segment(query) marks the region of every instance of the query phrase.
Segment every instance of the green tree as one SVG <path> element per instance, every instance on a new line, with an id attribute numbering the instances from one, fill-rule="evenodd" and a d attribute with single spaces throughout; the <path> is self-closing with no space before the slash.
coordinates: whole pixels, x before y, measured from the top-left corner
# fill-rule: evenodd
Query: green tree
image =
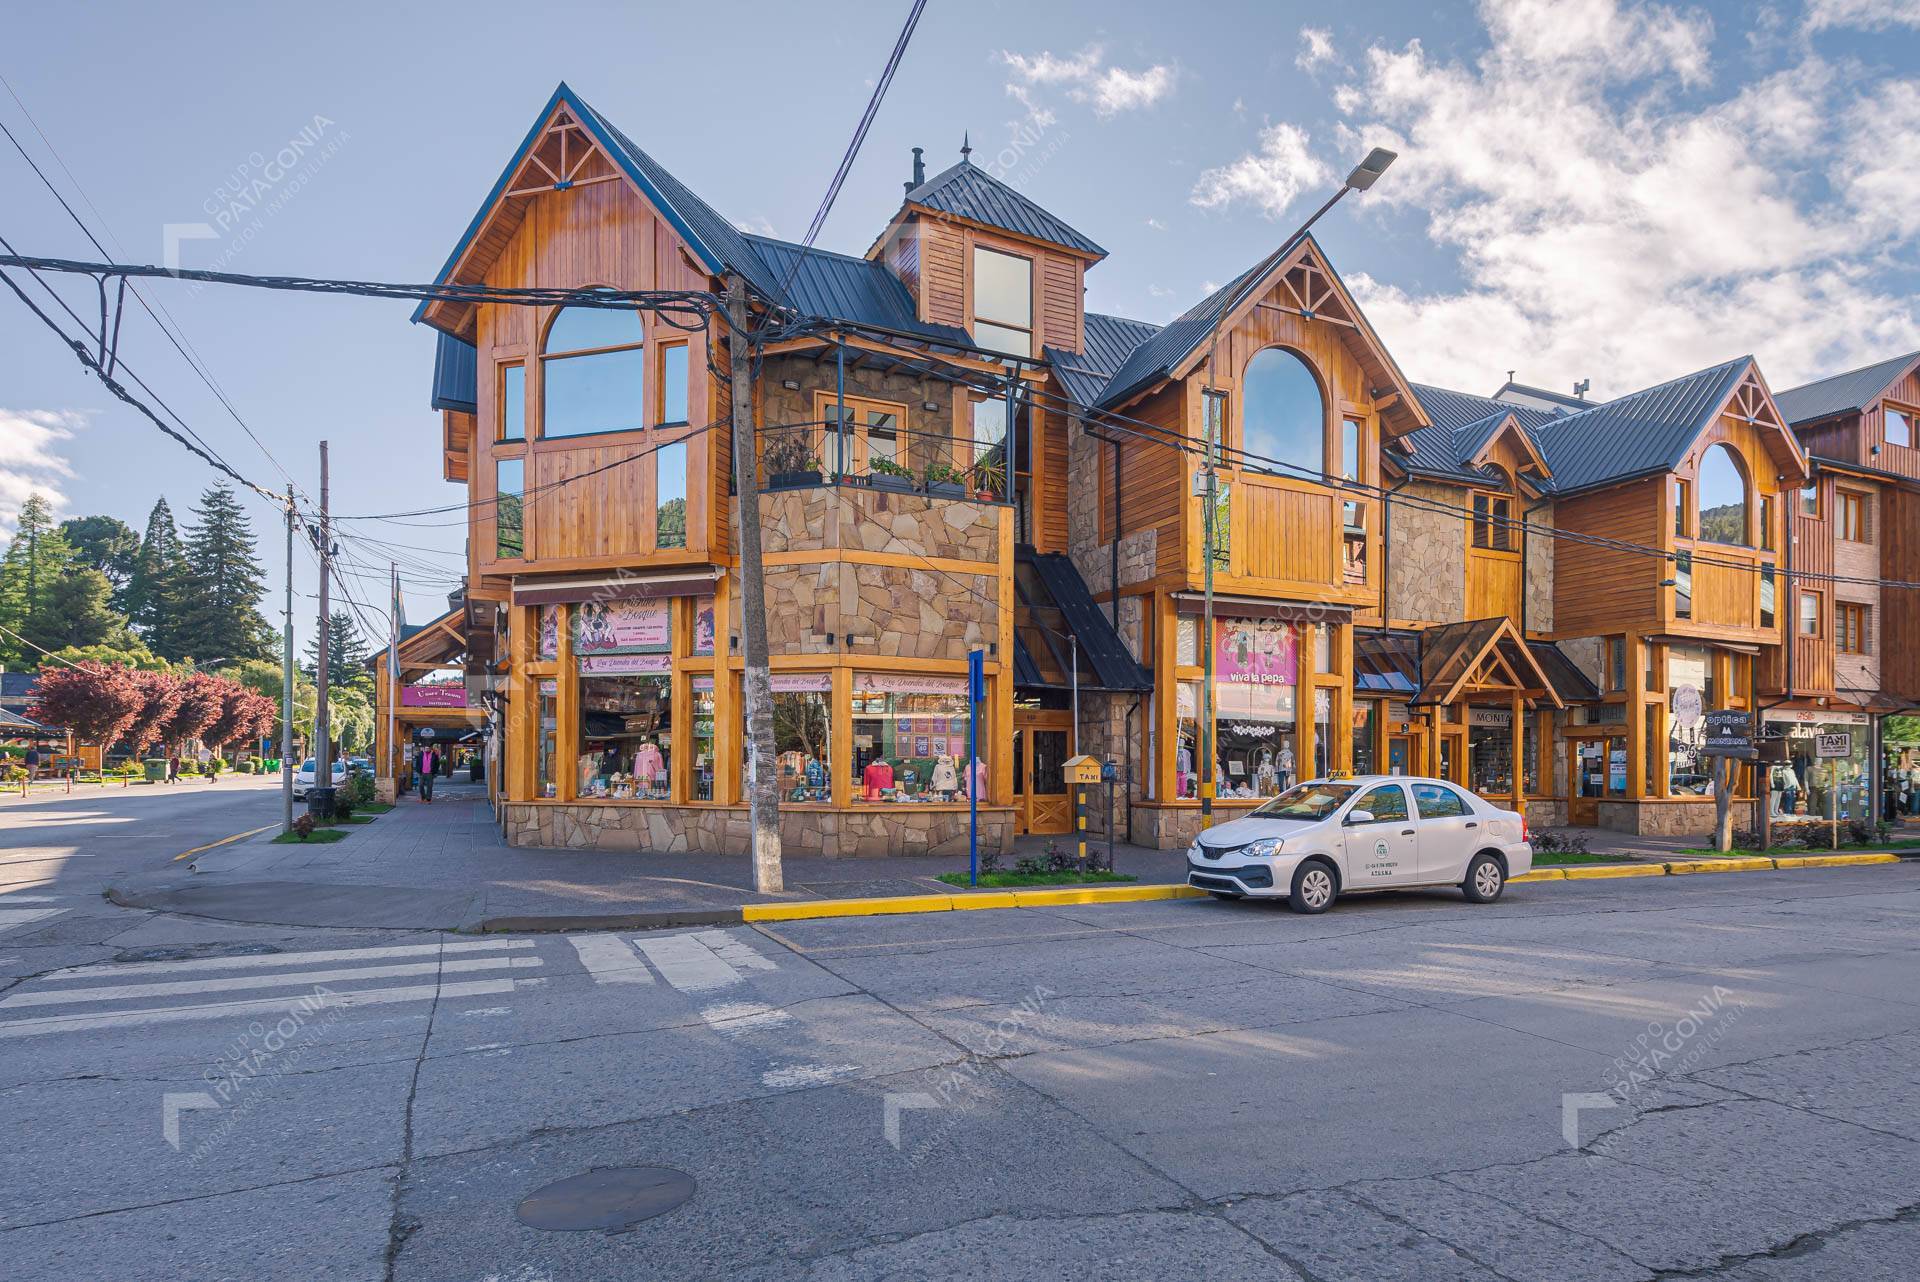
<path id="1" fill-rule="evenodd" d="M 328 663 L 330 688 L 351 687 L 371 696 L 374 676 L 365 664 L 373 650 L 361 636 L 351 616 L 346 611 L 334 611 L 330 617 L 328 631 Z M 306 650 L 307 659 L 301 670 L 310 678 L 317 681 L 318 638 L 308 643 Z"/>
<path id="2" fill-rule="evenodd" d="M 266 585 L 250 523 L 231 487 L 218 483 L 204 492 L 184 541 L 187 595 L 181 615 L 178 643 L 184 653 L 203 659 L 268 657 L 271 652 L 271 633 L 257 606 Z"/>
<path id="3" fill-rule="evenodd" d="M 122 644 L 131 640 L 124 617 L 114 610 L 111 603 L 112 588 L 107 576 L 97 569 L 74 562 L 50 589 L 45 606 L 34 618 L 29 634 L 37 643 L 49 649 Z"/>
<path id="4" fill-rule="evenodd" d="M 163 671 L 169 668 L 167 661 L 155 655 L 138 636 L 129 634 L 115 639 L 112 643 L 83 646 L 70 646 L 59 650 L 45 660 L 43 665 L 66 665 L 89 662 L 138 670 Z"/>
<path id="5" fill-rule="evenodd" d="M 186 653 L 181 643 L 181 616 L 189 585 L 184 549 L 168 501 L 162 496 L 152 508 L 129 577 L 122 604 L 131 622 L 149 648 L 164 659 L 178 660 Z M 207 658 L 222 657 L 209 652 Z"/>
<path id="6" fill-rule="evenodd" d="M 21 508 L 14 535 L 0 561 L 0 623 L 9 633 L 0 633 L 0 656 L 15 663 L 36 664 L 40 656 L 37 648 L 54 649 L 66 643 L 50 630 L 49 608 L 74 556 L 52 521 L 50 505 L 42 495 L 31 494 Z"/>
<path id="7" fill-rule="evenodd" d="M 112 587 L 114 608 L 123 612 L 127 609 L 124 594 L 131 578 L 141 541 L 131 528 L 116 517 L 98 515 L 67 519 L 59 528 L 79 562 L 104 574 Z"/>

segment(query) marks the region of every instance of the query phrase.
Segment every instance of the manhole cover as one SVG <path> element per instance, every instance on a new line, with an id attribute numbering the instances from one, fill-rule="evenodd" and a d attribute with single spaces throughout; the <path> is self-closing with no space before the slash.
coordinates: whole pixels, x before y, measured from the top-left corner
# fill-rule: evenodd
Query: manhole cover
<path id="1" fill-rule="evenodd" d="M 638 1223 L 677 1208 L 693 1196 L 697 1187 L 693 1177 L 671 1168 L 644 1166 L 598 1170 L 556 1181 L 536 1190 L 517 1205 L 516 1217 L 529 1227 L 550 1231 L 590 1231 L 621 1232 Z"/>
<path id="2" fill-rule="evenodd" d="M 197 945 L 147 948 L 125 950 L 116 954 L 113 959 L 117 963 L 189 960 L 210 958 L 241 957 L 276 954 L 282 951 L 279 947 L 267 944 L 231 944 L 227 945 Z"/>

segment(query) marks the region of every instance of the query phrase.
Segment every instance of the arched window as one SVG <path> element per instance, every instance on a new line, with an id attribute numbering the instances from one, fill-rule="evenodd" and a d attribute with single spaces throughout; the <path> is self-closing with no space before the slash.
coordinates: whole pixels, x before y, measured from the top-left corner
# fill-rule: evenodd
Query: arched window
<path id="1" fill-rule="evenodd" d="M 543 436 L 550 438 L 646 428 L 644 331 L 638 314 L 632 310 L 572 306 L 561 309 L 549 327 L 542 353 L 543 393 Z"/>
<path id="2" fill-rule="evenodd" d="M 1704 541 L 1742 546 L 1750 546 L 1747 481 L 1741 462 L 1731 446 L 1720 444 L 1709 448 L 1699 466 L 1696 490 L 1699 506 L 1698 537 Z"/>
<path id="3" fill-rule="evenodd" d="M 1267 463 L 1249 458 L 1247 465 L 1287 473 L 1286 465 L 1322 472 L 1326 470 L 1326 406 L 1317 378 L 1300 356 L 1276 346 L 1259 351 L 1246 366 L 1243 391 L 1243 450 L 1276 462 Z"/>

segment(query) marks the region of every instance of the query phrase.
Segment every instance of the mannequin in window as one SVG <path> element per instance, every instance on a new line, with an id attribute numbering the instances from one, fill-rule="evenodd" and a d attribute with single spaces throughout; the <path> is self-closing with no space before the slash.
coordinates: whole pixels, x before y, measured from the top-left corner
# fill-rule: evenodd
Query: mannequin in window
<path id="1" fill-rule="evenodd" d="M 932 772 L 929 787 L 932 792 L 949 797 L 958 790 L 958 782 L 954 760 L 951 756 L 943 755 L 938 758 Z"/>
<path id="2" fill-rule="evenodd" d="M 634 763 L 634 772 L 643 787 L 649 787 L 653 785 L 657 776 L 664 773 L 664 761 L 661 750 L 650 740 L 643 743 L 636 753 Z"/>
<path id="3" fill-rule="evenodd" d="M 884 794 L 893 789 L 895 783 L 893 766 L 883 758 L 877 758 L 865 768 L 862 779 L 866 801 L 879 801 L 884 799 Z"/>

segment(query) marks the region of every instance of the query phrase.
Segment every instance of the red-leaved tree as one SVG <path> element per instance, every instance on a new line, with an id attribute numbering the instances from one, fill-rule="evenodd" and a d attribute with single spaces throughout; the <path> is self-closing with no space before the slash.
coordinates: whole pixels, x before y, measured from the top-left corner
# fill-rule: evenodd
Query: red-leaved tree
<path id="1" fill-rule="evenodd" d="M 134 671 L 133 680 L 142 700 L 141 707 L 126 731 L 125 738 L 134 757 L 142 756 L 159 739 L 166 724 L 176 715 L 185 696 L 184 682 L 176 675 L 157 671 Z"/>
<path id="2" fill-rule="evenodd" d="M 199 737 L 219 755 L 225 756 L 223 748 L 242 736 L 251 716 L 247 701 L 254 695 L 249 689 L 228 678 L 214 678 L 218 684 L 219 710 L 214 720 L 201 730 Z"/>
<path id="3" fill-rule="evenodd" d="M 223 686 L 233 684 L 209 673 L 196 673 L 183 680 L 183 695 L 178 709 L 162 728 L 162 739 L 169 744 L 179 744 L 202 735 L 221 715 L 225 701 Z"/>
<path id="4" fill-rule="evenodd" d="M 69 667 L 49 667 L 41 672 L 35 687 L 36 702 L 30 715 L 37 721 L 67 729 L 80 740 L 107 748 L 119 741 L 143 707 L 144 699 L 131 670 L 121 666 L 85 662 Z"/>
<path id="5" fill-rule="evenodd" d="M 272 734 L 278 722 L 279 706 L 275 701 L 255 692 L 249 691 L 245 700 L 236 738 L 256 742 Z"/>

